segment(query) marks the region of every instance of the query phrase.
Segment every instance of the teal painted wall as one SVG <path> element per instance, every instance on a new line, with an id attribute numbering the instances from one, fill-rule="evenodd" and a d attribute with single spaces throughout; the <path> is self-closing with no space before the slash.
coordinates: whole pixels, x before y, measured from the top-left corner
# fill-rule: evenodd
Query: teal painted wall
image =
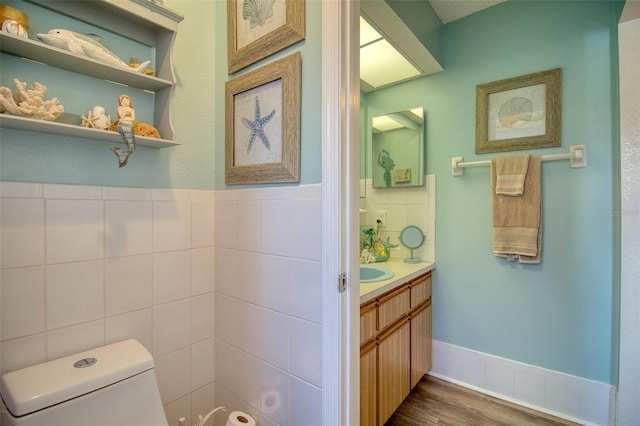
<path id="1" fill-rule="evenodd" d="M 174 59 L 177 84 L 173 101 L 172 121 L 175 129 L 175 139 L 182 145 L 161 150 L 139 146 L 126 167 L 119 169 L 110 143 L 0 128 L 0 180 L 123 186 L 198 189 L 224 189 L 224 83 L 228 78 L 226 66 L 226 2 L 210 0 L 165 0 L 165 6 L 185 16 L 179 27 L 174 53 Z M 301 184 L 312 184 L 321 182 L 321 113 L 320 88 L 321 51 L 320 47 L 321 15 L 321 1 L 307 0 L 306 5 L 306 40 L 247 69 L 252 69 L 298 50 L 302 51 Z M 31 72 L 17 60 L 2 54 L 0 74 L 2 85 L 13 88 L 13 78 L 17 77 L 31 84 L 34 79 L 50 87 L 48 95 L 70 99 L 64 109 L 70 111 L 72 100 L 66 90 L 84 91 L 93 97 L 90 82 L 78 90 L 78 75 L 52 70 Z M 30 38 L 34 38 L 36 33 L 49 31 L 50 21 L 38 25 L 35 16 L 30 21 Z M 103 104 L 109 112 L 109 96 L 104 94 L 103 99 L 87 101 L 86 111 L 81 106 L 76 113 L 84 113 L 95 105 Z M 133 102 L 141 120 L 146 114 L 142 103 Z M 113 118 L 121 88 L 117 88 L 113 101 Z M 60 24 L 56 23 L 56 27 L 67 26 L 67 22 Z"/>
<path id="2" fill-rule="evenodd" d="M 529 364 L 608 383 L 614 383 L 617 369 L 617 320 L 619 309 L 616 299 L 618 283 L 614 276 L 614 209 L 617 191 L 618 116 L 617 111 L 617 22 L 620 4 L 607 1 L 573 2 L 509 1 L 444 26 L 444 72 L 409 82 L 366 96 L 369 109 L 393 110 L 424 104 L 427 130 L 427 174 L 436 174 L 436 262 L 434 286 L 433 335 L 437 340 Z M 588 149 L 588 168 L 570 169 L 567 161 L 545 162 L 543 166 L 543 223 L 542 264 L 526 266 L 492 256 L 491 210 L 489 188 L 489 167 L 466 169 L 462 177 L 451 177 L 451 157 L 463 156 L 466 161 L 491 159 L 495 154 L 475 155 L 475 85 L 557 67 L 562 68 L 562 148 L 531 150 L 536 154 L 566 152 L 571 144 L 586 144 Z"/>
<path id="3" fill-rule="evenodd" d="M 300 184 L 311 184 L 320 183 L 322 178 L 321 103 L 321 32 L 322 1 L 318 0 L 306 0 L 305 11 L 306 39 L 290 47 L 231 75 L 227 75 L 226 14 L 226 2 L 216 1 L 216 18 L 214 28 L 216 34 L 215 53 L 216 60 L 215 69 L 216 82 L 215 89 L 216 114 L 215 119 L 215 137 L 216 143 L 215 158 L 215 189 L 238 189 L 248 187 L 273 186 L 274 185 L 225 185 L 224 160 L 224 126 L 225 114 L 224 110 L 225 82 L 271 62 L 298 51 L 302 52 L 302 82 L 301 115 L 300 159 L 301 167 Z M 297 184 L 280 184 L 277 186 L 293 186 Z"/>
<path id="4" fill-rule="evenodd" d="M 177 1 L 167 0 L 164 5 L 186 16 L 179 26 L 174 55 L 177 83 L 173 104 L 173 121 L 176 140 L 183 144 L 177 147 L 161 149 L 138 147 L 126 167 L 118 169 L 116 158 L 110 149 L 111 143 L 0 128 L 0 179 L 4 180 L 162 188 L 214 189 L 214 125 L 213 118 L 216 113 L 213 96 L 214 90 L 214 31 L 207 31 L 214 17 L 216 1 Z M 103 103 L 114 118 L 117 104 L 117 93 L 110 106 L 107 98 L 95 101 L 96 94 L 81 83 L 77 75 L 70 73 L 62 74 L 49 67 L 35 76 L 28 71 L 9 67 L 7 58 L 3 54 L 0 72 L 3 84 L 13 88 L 13 78 L 17 77 L 31 84 L 34 78 L 51 88 L 47 95 L 70 98 L 68 91 L 84 90 L 88 99 L 86 109 L 76 113 L 84 113 L 95 105 Z M 54 27 L 65 27 L 67 23 L 40 22 L 30 16 L 30 38 L 34 38 L 36 33 L 45 32 Z M 143 103 L 133 102 L 142 119 L 145 113 Z M 64 107 L 69 112 L 71 103 Z M 118 94 L 124 90 L 118 87 Z"/>

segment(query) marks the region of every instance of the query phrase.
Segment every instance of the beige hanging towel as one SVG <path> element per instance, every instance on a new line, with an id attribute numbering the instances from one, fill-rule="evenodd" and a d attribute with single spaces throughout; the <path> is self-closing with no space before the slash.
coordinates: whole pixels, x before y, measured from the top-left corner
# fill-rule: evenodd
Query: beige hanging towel
<path id="1" fill-rule="evenodd" d="M 518 196 L 523 195 L 525 178 L 527 173 L 530 156 L 529 154 L 516 154 L 514 155 L 506 155 L 498 156 L 495 168 L 497 175 L 496 179 L 495 194 Z"/>
<path id="2" fill-rule="evenodd" d="M 540 155 L 519 154 L 517 155 L 502 155 L 491 160 L 491 181 L 493 236 L 493 249 L 494 255 L 508 258 L 510 261 L 519 258 L 521 263 L 540 263 L 541 243 L 541 159 Z M 522 175 L 522 184 L 520 180 L 519 175 Z M 510 177 L 502 179 L 505 175 Z"/>

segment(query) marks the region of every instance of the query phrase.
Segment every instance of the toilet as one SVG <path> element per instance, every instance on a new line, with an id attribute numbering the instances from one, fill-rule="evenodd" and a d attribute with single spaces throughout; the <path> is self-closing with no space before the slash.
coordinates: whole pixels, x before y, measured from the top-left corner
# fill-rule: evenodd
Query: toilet
<path id="1" fill-rule="evenodd" d="M 1 425 L 8 426 L 167 426 L 156 378 L 152 355 L 136 340 L 131 339 L 8 373 L 2 376 L 0 391 L 3 403 Z"/>

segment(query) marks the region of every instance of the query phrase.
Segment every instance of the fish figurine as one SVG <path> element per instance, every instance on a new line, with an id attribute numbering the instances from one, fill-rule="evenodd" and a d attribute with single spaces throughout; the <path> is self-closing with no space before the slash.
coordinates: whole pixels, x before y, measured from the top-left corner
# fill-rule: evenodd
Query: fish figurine
<path id="1" fill-rule="evenodd" d="M 70 30 L 62 29 L 51 29 L 47 34 L 41 33 L 36 35 L 39 40 L 49 45 L 71 52 L 75 54 L 89 57 L 100 62 L 126 69 L 143 74 L 150 62 L 146 61 L 140 64 L 136 67 L 131 66 L 105 47 L 98 41 L 98 37 L 94 35 L 85 35 Z"/>

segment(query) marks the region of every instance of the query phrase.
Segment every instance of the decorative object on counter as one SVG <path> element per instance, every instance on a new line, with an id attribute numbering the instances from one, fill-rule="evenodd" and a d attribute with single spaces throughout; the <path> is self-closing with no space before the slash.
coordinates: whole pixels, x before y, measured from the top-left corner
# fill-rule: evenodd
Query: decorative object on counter
<path id="1" fill-rule="evenodd" d="M 366 226 L 361 232 L 360 243 L 360 263 L 383 262 L 390 258 L 390 249 L 393 248 L 398 247 L 398 245 L 391 244 L 388 237 L 383 241 L 379 236 L 379 231 L 371 227 Z"/>
<path id="2" fill-rule="evenodd" d="M 14 20 L 7 20 L 2 23 L 0 29 L 3 32 L 24 38 L 28 38 L 28 34 L 26 29 L 20 24 Z"/>
<path id="3" fill-rule="evenodd" d="M 93 34 L 86 35 L 65 29 L 53 29 L 45 34 L 40 33 L 36 35 L 39 40 L 50 45 L 73 53 L 78 55 L 85 56 L 103 63 L 143 74 L 151 61 L 146 61 L 134 68 L 114 54 L 99 42 L 100 37 Z"/>
<path id="4" fill-rule="evenodd" d="M 400 236 L 400 242 L 406 247 L 410 249 L 410 257 L 404 259 L 404 263 L 419 263 L 421 260 L 418 258 L 414 258 L 413 250 L 418 248 L 422 246 L 425 240 L 425 236 L 420 228 L 414 225 L 411 225 L 406 227 L 401 231 Z"/>
<path id="5" fill-rule="evenodd" d="M 289 0 L 285 1 L 263 0 L 228 0 L 227 5 L 228 73 L 231 74 L 273 54 L 305 38 L 305 0 Z"/>
<path id="6" fill-rule="evenodd" d="M 136 142 L 133 127 L 135 116 L 135 112 L 130 97 L 125 94 L 119 96 L 118 101 L 119 105 L 117 110 L 118 114 L 118 119 L 116 123 L 117 129 L 123 138 L 124 142 L 127 146 L 127 152 L 118 147 L 112 147 L 111 150 L 115 153 L 119 160 L 119 168 L 124 167 L 128 162 L 128 158 L 136 149 Z"/>
<path id="7" fill-rule="evenodd" d="M 27 91 L 26 86 L 26 82 L 22 82 L 17 79 L 13 79 L 17 89 L 13 94 L 9 88 L 5 87 L 0 87 L 0 113 L 6 113 L 12 115 L 31 118 L 40 119 L 48 121 L 54 121 L 64 110 L 57 97 L 47 100 L 43 100 L 47 91 L 47 87 L 37 82 L 33 83 Z"/>
<path id="8" fill-rule="evenodd" d="M 0 24 L 4 24 L 4 22 L 9 21 L 14 21 L 23 28 L 25 32 L 28 31 L 28 17 L 25 13 L 18 9 L 12 7 L 5 4 L 0 4 Z"/>
<path id="9" fill-rule="evenodd" d="M 561 146 L 560 130 L 561 100 L 561 68 L 550 70 L 484 84 L 476 86 L 476 154 L 515 150 Z"/>
<path id="10" fill-rule="evenodd" d="M 378 164 L 385 170 L 384 175 L 384 179 L 386 187 L 391 187 L 391 172 L 395 166 L 395 163 L 391 157 L 388 151 L 383 149 L 378 156 Z"/>
<path id="11" fill-rule="evenodd" d="M 372 263 L 376 262 L 376 260 L 372 253 L 367 249 L 362 249 L 361 253 L 360 254 L 360 263 L 369 264 L 367 263 Z"/>
<path id="12" fill-rule="evenodd" d="M 95 106 L 93 110 L 89 110 L 86 118 L 83 114 L 81 117 L 83 127 L 99 129 L 100 130 L 109 130 L 112 124 L 111 117 L 106 114 L 104 107 L 100 106 Z"/>
<path id="13" fill-rule="evenodd" d="M 388 237 L 384 241 L 379 238 L 374 241 L 373 246 L 373 255 L 376 262 L 382 262 L 387 261 L 390 257 L 390 249 L 393 248 L 398 247 L 398 244 L 391 244 Z"/>
<path id="14" fill-rule="evenodd" d="M 128 65 L 133 68 L 138 68 L 140 65 L 139 61 L 136 56 L 132 56 L 130 61 Z M 153 75 L 155 72 L 155 70 L 147 67 L 144 71 L 145 76 L 146 75 Z"/>

